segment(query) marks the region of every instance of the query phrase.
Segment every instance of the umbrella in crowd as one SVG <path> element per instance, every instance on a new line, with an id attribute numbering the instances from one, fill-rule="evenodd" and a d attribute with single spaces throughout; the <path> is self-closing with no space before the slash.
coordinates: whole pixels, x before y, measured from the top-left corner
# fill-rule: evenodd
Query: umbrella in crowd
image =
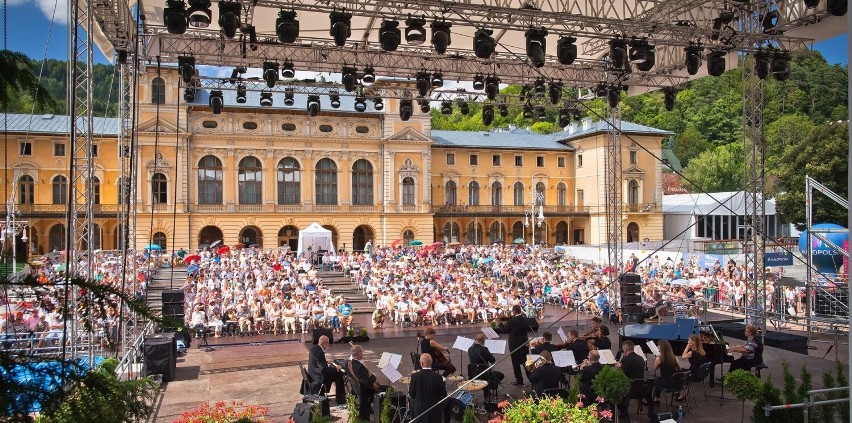
<path id="1" fill-rule="evenodd" d="M 401 239 L 397 239 L 390 245 L 394 248 L 396 248 L 401 241 Z"/>
<path id="2" fill-rule="evenodd" d="M 236 243 L 232 248 L 236 250 L 240 250 L 244 248 L 245 246 L 245 244 L 241 243 Z"/>
<path id="3" fill-rule="evenodd" d="M 193 254 L 189 255 L 184 258 L 184 262 L 188 264 L 194 261 L 200 261 L 201 257 L 200 255 L 196 254 Z"/>
<path id="4" fill-rule="evenodd" d="M 219 255 L 228 254 L 226 253 L 230 252 L 230 247 L 226 246 L 225 246 L 218 248 L 217 252 Z"/>
<path id="5" fill-rule="evenodd" d="M 483 259 L 478 263 L 485 264 L 489 263 L 493 261 L 494 261 L 494 257 L 487 257 Z"/>
<path id="6" fill-rule="evenodd" d="M 410 245 L 415 246 L 419 246 L 423 245 L 423 242 L 419 240 L 413 240 Z"/>
<path id="7" fill-rule="evenodd" d="M 513 243 L 516 244 L 521 244 L 525 243 L 525 242 L 524 238 L 519 237 L 519 238 L 514 239 Z"/>
<path id="8" fill-rule="evenodd" d="M 143 248 L 150 250 L 162 250 L 162 248 L 160 245 L 156 244 L 151 244 Z"/>
<path id="9" fill-rule="evenodd" d="M 686 279 L 682 279 L 676 279 L 669 282 L 672 285 L 686 285 L 689 283 Z"/>

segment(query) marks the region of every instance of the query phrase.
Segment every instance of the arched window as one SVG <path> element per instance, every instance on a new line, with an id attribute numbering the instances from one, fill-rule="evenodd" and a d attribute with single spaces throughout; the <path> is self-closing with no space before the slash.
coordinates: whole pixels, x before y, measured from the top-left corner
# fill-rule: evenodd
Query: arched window
<path id="1" fill-rule="evenodd" d="M 244 157 L 239 163 L 238 168 L 238 190 L 239 204 L 262 204 L 262 165 L 259 159 L 252 156 Z"/>
<path id="2" fill-rule="evenodd" d="M 353 164 L 352 171 L 352 203 L 355 205 L 369 205 L 373 204 L 373 169 L 371 164 L 365 159 L 359 159 Z"/>
<path id="3" fill-rule="evenodd" d="M 526 242 L 524 238 L 525 236 L 524 225 L 519 220 L 513 224 L 512 231 L 512 243 L 517 243 L 514 241 L 520 240 L 519 244 L 520 243 L 524 243 Z"/>
<path id="4" fill-rule="evenodd" d="M 524 186 L 522 182 L 519 181 L 514 184 L 514 206 L 524 206 Z"/>
<path id="5" fill-rule="evenodd" d="M 19 178 L 19 204 L 34 204 L 34 181 L 32 177 L 28 175 L 24 175 Z"/>
<path id="6" fill-rule="evenodd" d="M 53 178 L 52 183 L 52 200 L 53 204 L 67 204 L 67 180 L 65 176 L 61 175 L 58 175 Z"/>
<path id="7" fill-rule="evenodd" d="M 627 226 L 627 242 L 640 242 L 639 226 L 636 222 L 630 222 Z"/>
<path id="8" fill-rule="evenodd" d="M 98 224 L 92 224 L 92 249 L 101 249 L 101 232 L 100 228 Z M 88 249 L 88 226 L 85 226 L 83 232 L 82 247 L 84 250 Z"/>
<path id="9" fill-rule="evenodd" d="M 502 206 L 502 185 L 499 181 L 494 181 L 491 186 L 491 204 L 494 206 Z"/>
<path id="10" fill-rule="evenodd" d="M 167 179 L 165 175 L 161 173 L 155 173 L 152 177 L 151 186 L 153 201 L 154 204 L 166 204 L 168 201 L 168 188 Z"/>
<path id="11" fill-rule="evenodd" d="M 167 246 L 167 239 L 166 235 L 162 232 L 158 232 L 156 233 L 155 233 L 152 239 L 152 244 L 158 245 L 163 249 L 165 250 Z"/>
<path id="12" fill-rule="evenodd" d="M 198 170 L 198 204 L 222 204 L 223 200 L 223 191 L 222 187 L 223 175 L 222 162 L 215 156 L 209 155 L 204 157 L 199 161 Z"/>
<path id="13" fill-rule="evenodd" d="M 405 230 L 403 234 L 403 245 L 406 246 L 410 246 L 412 241 L 414 240 L 414 232 L 411 230 Z"/>
<path id="14" fill-rule="evenodd" d="M 337 167 L 334 161 L 328 158 L 324 158 L 317 162 L 315 173 L 315 179 L 316 201 L 318 205 L 337 205 Z"/>
<path id="15" fill-rule="evenodd" d="M 492 244 L 495 243 L 505 241 L 505 229 L 502 223 L 496 221 L 491 224 L 490 229 L 490 241 Z"/>
<path id="16" fill-rule="evenodd" d="M 557 205 L 562 207 L 566 206 L 567 201 L 566 198 L 566 194 L 567 190 L 565 184 L 561 182 L 557 185 Z"/>
<path id="17" fill-rule="evenodd" d="M 555 244 L 568 244 L 568 227 L 567 222 L 561 221 L 556 225 L 555 234 Z"/>
<path id="18" fill-rule="evenodd" d="M 545 204 L 545 194 L 546 188 L 544 183 L 539 181 L 536 185 L 536 206 L 543 205 Z"/>
<path id="19" fill-rule="evenodd" d="M 458 223 L 453 222 L 452 224 L 448 222 L 444 225 L 443 232 L 443 236 L 445 244 L 446 243 L 454 242 L 458 242 L 459 238 L 459 227 Z"/>
<path id="20" fill-rule="evenodd" d="M 403 205 L 415 205 L 415 190 L 414 179 L 411 177 L 407 177 L 403 179 L 402 186 L 402 193 Z"/>
<path id="21" fill-rule="evenodd" d="M 639 204 L 639 186 L 638 182 L 634 179 L 629 181 L 628 186 L 628 204 Z"/>
<path id="22" fill-rule="evenodd" d="M 295 158 L 287 157 L 279 161 L 277 168 L 277 179 L 278 205 L 293 204 L 298 204 L 301 202 L 300 197 L 300 185 L 301 177 L 299 164 Z"/>
<path id="23" fill-rule="evenodd" d="M 100 182 L 99 178 L 93 176 L 92 181 L 92 196 L 93 204 L 101 204 L 100 187 Z"/>
<path id="24" fill-rule="evenodd" d="M 476 245 L 482 245 L 482 238 L 483 234 L 482 225 L 478 223 L 470 222 L 467 227 L 466 232 L 466 243 Z"/>
<path id="25" fill-rule="evenodd" d="M 165 82 L 161 77 L 157 77 L 153 79 L 151 84 L 152 94 L 151 100 L 152 104 L 165 104 Z"/>
<path id="26" fill-rule="evenodd" d="M 65 226 L 61 224 L 57 224 L 52 226 L 49 232 L 49 248 L 51 251 L 58 250 L 65 250 Z"/>
<path id="27" fill-rule="evenodd" d="M 457 205 L 457 187 L 455 181 L 447 181 L 445 188 L 445 200 L 447 205 Z"/>
<path id="28" fill-rule="evenodd" d="M 479 195 L 480 187 L 477 181 L 471 181 L 469 185 L 469 198 L 468 205 L 479 205 Z"/>

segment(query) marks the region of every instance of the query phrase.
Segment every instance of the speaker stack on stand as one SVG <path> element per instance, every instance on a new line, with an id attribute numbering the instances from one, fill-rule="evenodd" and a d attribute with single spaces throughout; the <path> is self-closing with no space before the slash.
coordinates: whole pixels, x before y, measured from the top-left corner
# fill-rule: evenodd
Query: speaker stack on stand
<path id="1" fill-rule="evenodd" d="M 642 312 L 641 299 L 641 278 L 638 274 L 632 273 L 624 273 L 619 281 L 622 312 L 625 322 L 637 322 Z"/>
<path id="2" fill-rule="evenodd" d="M 162 316 L 168 320 L 171 320 L 172 325 L 164 327 L 164 331 L 175 331 L 182 327 L 185 319 L 184 310 L 184 304 L 185 298 L 183 290 L 164 290 L 162 293 Z"/>

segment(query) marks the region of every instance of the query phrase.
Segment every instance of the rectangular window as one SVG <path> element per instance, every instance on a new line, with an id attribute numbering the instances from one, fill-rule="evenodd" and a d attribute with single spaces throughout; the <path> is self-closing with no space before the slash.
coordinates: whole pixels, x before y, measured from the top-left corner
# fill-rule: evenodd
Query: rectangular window
<path id="1" fill-rule="evenodd" d="M 469 158 L 469 162 L 471 166 L 477 166 L 478 164 L 478 155 L 476 154 L 471 154 Z"/>
<path id="2" fill-rule="evenodd" d="M 22 141 L 19 145 L 19 155 L 22 156 L 31 156 L 32 154 L 32 143 L 28 141 Z"/>
<path id="3" fill-rule="evenodd" d="M 99 145 L 97 144 L 92 144 L 91 147 L 91 154 L 93 158 L 94 158 L 98 157 L 99 149 Z"/>
<path id="4" fill-rule="evenodd" d="M 447 165 L 455 165 L 455 157 L 454 153 L 447 153 L 446 157 L 446 161 Z"/>
<path id="5" fill-rule="evenodd" d="M 65 143 L 54 143 L 53 146 L 53 156 L 59 157 L 63 157 L 66 155 L 65 150 Z"/>
<path id="6" fill-rule="evenodd" d="M 583 156 L 584 155 L 580 154 L 578 155 L 577 156 L 577 167 L 579 168 L 583 167 Z"/>
<path id="7" fill-rule="evenodd" d="M 566 160 L 564 156 L 560 156 L 558 157 L 557 158 L 557 167 L 562 168 L 566 167 L 565 162 L 566 164 Z"/>
<path id="8" fill-rule="evenodd" d="M 518 167 L 523 167 L 523 156 L 519 155 L 517 155 L 514 157 L 515 161 L 515 166 Z"/>
<path id="9" fill-rule="evenodd" d="M 501 165 L 501 155 L 497 154 L 493 154 L 495 155 L 492 155 L 492 165 L 496 167 L 502 166 Z"/>
<path id="10" fill-rule="evenodd" d="M 636 151 L 630 151 L 629 154 L 629 160 L 630 164 L 634 165 L 638 163 L 638 152 Z"/>
<path id="11" fill-rule="evenodd" d="M 584 201 L 584 190 L 580 189 L 578 189 L 576 193 L 577 195 L 577 206 L 579 207 L 583 207 Z"/>
<path id="12" fill-rule="evenodd" d="M 545 165 L 545 160 L 544 156 L 537 156 L 536 159 L 536 166 L 539 167 L 544 167 Z"/>

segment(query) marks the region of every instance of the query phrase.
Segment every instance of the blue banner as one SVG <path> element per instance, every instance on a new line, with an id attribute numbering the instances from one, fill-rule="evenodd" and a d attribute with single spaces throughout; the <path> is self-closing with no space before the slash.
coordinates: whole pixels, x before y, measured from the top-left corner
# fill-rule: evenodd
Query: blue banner
<path id="1" fill-rule="evenodd" d="M 764 258 L 764 266 L 791 266 L 794 264 L 793 257 L 792 253 L 765 253 Z"/>

